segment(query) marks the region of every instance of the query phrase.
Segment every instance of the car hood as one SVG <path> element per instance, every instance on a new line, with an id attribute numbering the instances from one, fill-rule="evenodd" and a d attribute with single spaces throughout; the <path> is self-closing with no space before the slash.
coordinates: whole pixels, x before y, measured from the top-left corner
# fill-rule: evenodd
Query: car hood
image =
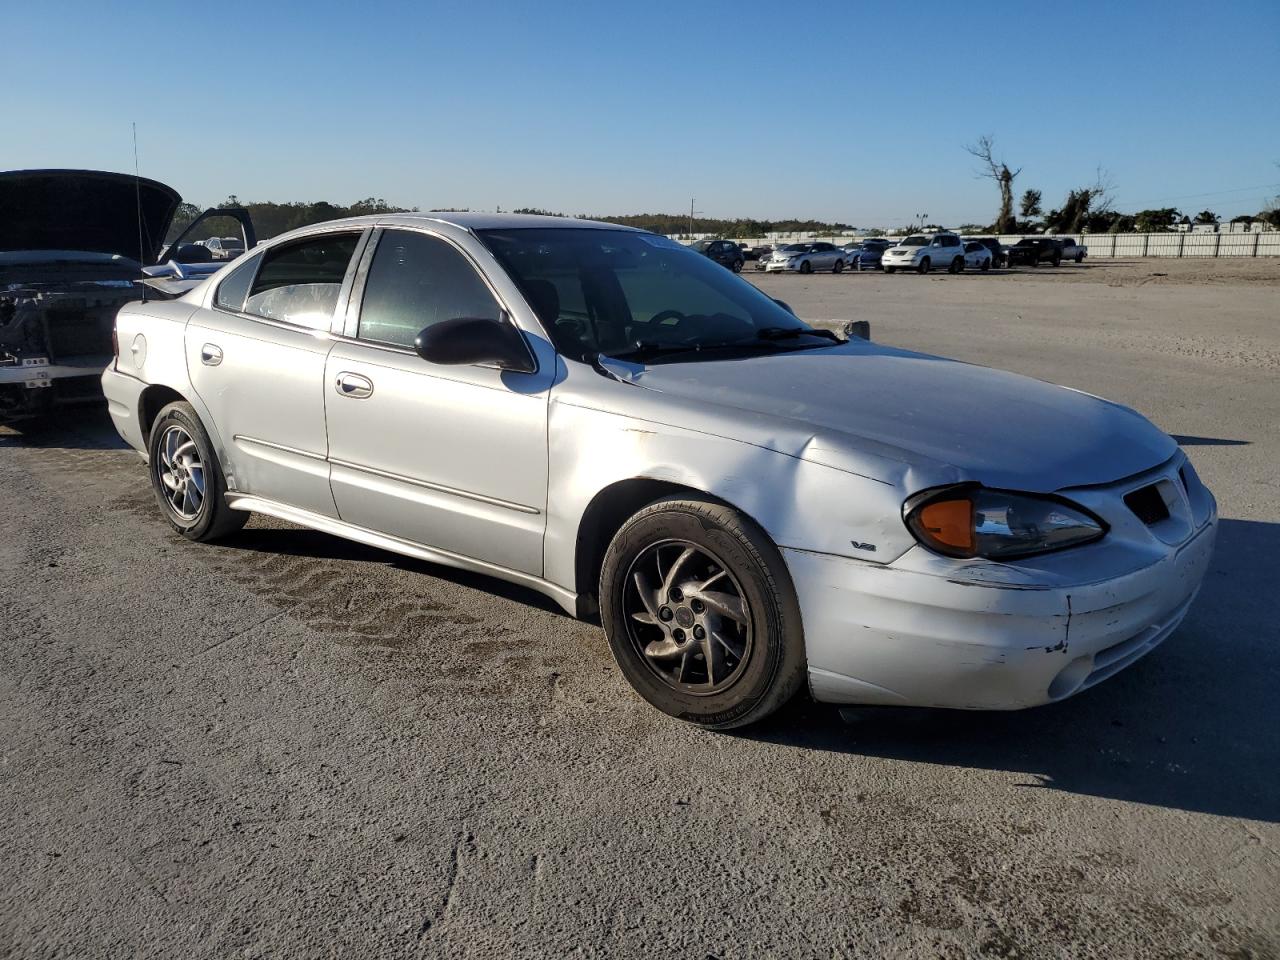
<path id="1" fill-rule="evenodd" d="M 895 246 L 883 250 L 886 255 L 890 253 L 900 255 L 904 254 L 911 255 L 926 249 L 921 246 Z"/>
<path id="2" fill-rule="evenodd" d="M 122 255 L 149 263 L 155 260 L 181 198 L 177 192 L 162 183 L 125 174 L 76 170 L 32 170 L 0 172 L 0 208 L 5 214 L 0 226 L 0 251 L 57 250 Z"/>
<path id="3" fill-rule="evenodd" d="M 671 362 L 644 367 L 628 379 L 637 385 L 694 404 L 732 408 L 748 414 L 760 435 L 736 437 L 816 462 L 889 481 L 917 471 L 938 481 L 975 480 L 992 487 L 1040 492 L 1115 481 L 1165 462 L 1177 449 L 1173 440 L 1133 410 L 1079 391 L 1008 372 L 856 341 L 833 347 L 713 362 Z"/>

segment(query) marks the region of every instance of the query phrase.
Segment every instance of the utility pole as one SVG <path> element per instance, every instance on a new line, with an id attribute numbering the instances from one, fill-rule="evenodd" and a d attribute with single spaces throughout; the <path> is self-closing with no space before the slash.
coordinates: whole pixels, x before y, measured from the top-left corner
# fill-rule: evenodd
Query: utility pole
<path id="1" fill-rule="evenodd" d="M 688 235 L 692 241 L 693 228 L 694 208 L 695 198 L 691 196 L 688 229 Z"/>

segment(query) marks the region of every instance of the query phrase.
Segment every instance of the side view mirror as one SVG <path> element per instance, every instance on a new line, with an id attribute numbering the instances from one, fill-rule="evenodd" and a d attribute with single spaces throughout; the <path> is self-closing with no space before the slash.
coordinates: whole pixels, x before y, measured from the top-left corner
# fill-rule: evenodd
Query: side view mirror
<path id="1" fill-rule="evenodd" d="M 534 366 L 530 352 L 520 333 L 509 320 L 463 317 L 438 322 L 422 330 L 415 340 L 415 351 L 423 359 L 431 363 L 446 365 L 456 365 L 492 363 L 506 370 L 525 373 L 534 372 Z"/>
<path id="2" fill-rule="evenodd" d="M 773 297 L 774 302 L 794 316 L 796 312 L 784 301 Z"/>

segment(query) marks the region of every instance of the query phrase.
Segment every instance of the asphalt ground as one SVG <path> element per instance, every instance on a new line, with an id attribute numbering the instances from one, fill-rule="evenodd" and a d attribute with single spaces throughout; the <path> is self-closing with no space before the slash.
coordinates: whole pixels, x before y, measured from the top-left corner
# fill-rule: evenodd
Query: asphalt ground
<path id="1" fill-rule="evenodd" d="M 1180 631 L 1141 663 L 1071 701 L 1014 715 L 866 709 L 845 715 L 802 699 L 768 725 L 735 735 L 704 733 L 654 712 L 625 686 L 597 627 L 572 620 L 527 591 L 258 518 L 224 546 L 193 545 L 171 534 L 156 512 L 141 459 L 120 444 L 101 410 L 22 430 L 0 428 L 0 949 L 3 957 L 886 957 L 1272 957 L 1280 955 L 1280 560 L 1280 300 L 1274 263 L 1230 267 L 1087 263 L 1032 274 L 748 277 L 810 319 L 870 319 L 876 340 L 1028 373 L 1130 403 L 1177 436 L 1218 498 L 1222 519 L 1217 555 L 1201 596 Z"/>

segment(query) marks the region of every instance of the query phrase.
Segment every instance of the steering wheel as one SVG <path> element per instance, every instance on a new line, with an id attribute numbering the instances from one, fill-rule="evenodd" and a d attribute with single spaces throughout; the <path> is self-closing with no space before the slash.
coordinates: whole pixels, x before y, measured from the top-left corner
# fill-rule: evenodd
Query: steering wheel
<path id="1" fill-rule="evenodd" d="M 675 319 L 677 324 L 673 325 L 677 327 L 688 317 L 678 310 L 668 309 L 660 312 L 652 317 L 648 323 L 656 325 L 668 319 Z"/>

